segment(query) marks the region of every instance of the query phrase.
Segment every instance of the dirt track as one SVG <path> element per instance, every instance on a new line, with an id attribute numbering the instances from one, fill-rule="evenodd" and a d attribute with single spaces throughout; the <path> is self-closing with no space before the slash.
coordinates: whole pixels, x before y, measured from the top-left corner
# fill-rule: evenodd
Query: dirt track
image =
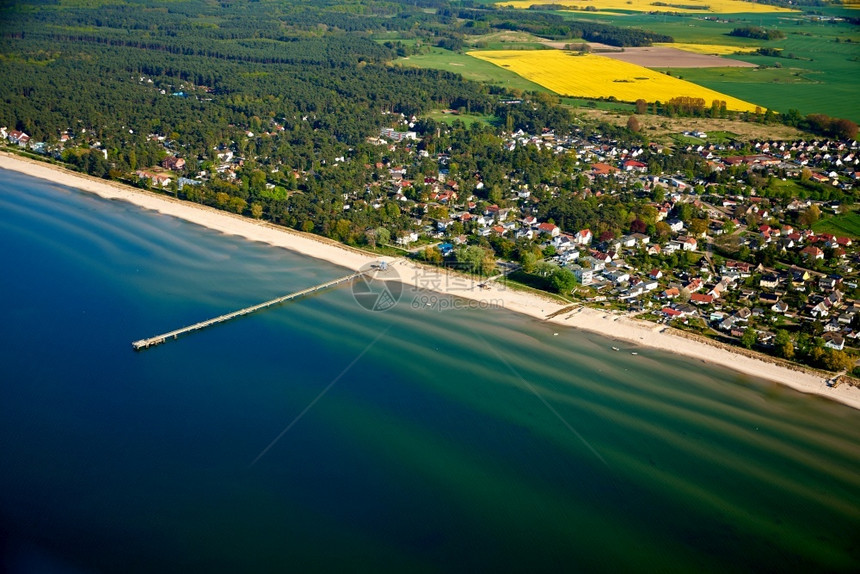
<path id="1" fill-rule="evenodd" d="M 757 67 L 751 63 L 712 55 L 698 54 L 664 46 L 654 46 L 652 47 L 643 47 L 625 48 L 623 52 L 613 52 L 599 53 L 603 56 L 650 68 L 660 67 L 665 68 L 700 68 L 723 67 Z"/>

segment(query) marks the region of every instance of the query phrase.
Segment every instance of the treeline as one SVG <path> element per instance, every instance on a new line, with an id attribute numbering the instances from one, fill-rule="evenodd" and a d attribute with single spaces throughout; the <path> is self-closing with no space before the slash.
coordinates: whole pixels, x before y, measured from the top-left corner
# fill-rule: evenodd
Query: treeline
<path id="1" fill-rule="evenodd" d="M 814 133 L 841 140 L 851 140 L 856 139 L 858 128 L 857 124 L 847 119 L 833 118 L 823 114 L 810 114 L 805 117 L 805 129 Z"/>
<path id="2" fill-rule="evenodd" d="M 674 42 L 673 37 L 635 28 L 624 28 L 612 25 L 589 22 L 568 20 L 558 15 L 537 11 L 486 9 L 463 9 L 450 13 L 458 18 L 475 24 L 466 24 L 463 28 L 464 33 L 484 34 L 489 28 L 501 30 L 523 31 L 539 36 L 557 40 L 580 39 L 622 47 L 650 46 L 655 42 Z"/>
<path id="3" fill-rule="evenodd" d="M 773 40 L 784 39 L 785 35 L 782 31 L 775 29 L 767 29 L 755 26 L 747 26 L 745 27 L 735 28 L 727 34 L 731 36 L 763 40 Z"/>

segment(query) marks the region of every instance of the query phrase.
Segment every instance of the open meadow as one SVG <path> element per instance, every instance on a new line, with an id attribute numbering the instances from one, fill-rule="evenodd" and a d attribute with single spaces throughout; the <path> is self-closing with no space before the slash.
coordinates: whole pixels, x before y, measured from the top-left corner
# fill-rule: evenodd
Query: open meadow
<path id="1" fill-rule="evenodd" d="M 516 89 L 524 91 L 545 91 L 541 86 L 512 71 L 501 69 L 489 62 L 464 54 L 440 48 L 431 48 L 427 53 L 413 55 L 397 60 L 395 64 L 406 67 L 439 69 L 462 75 L 466 79 L 500 86 L 510 89 Z"/>

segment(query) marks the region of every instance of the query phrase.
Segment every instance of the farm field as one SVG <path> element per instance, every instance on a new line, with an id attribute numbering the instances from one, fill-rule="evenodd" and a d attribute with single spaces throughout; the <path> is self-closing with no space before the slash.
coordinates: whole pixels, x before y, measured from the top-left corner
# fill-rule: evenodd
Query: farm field
<path id="1" fill-rule="evenodd" d="M 600 11 L 647 12 L 704 13 L 724 14 L 747 13 L 787 13 L 793 10 L 770 5 L 734 0 L 663 0 L 663 5 L 655 5 L 654 0 L 552 0 L 551 4 L 569 6 L 573 9 L 582 9 L 587 6 L 595 8 Z M 528 9 L 532 4 L 539 3 L 533 0 L 520 0 L 511 2 L 498 2 L 498 6 L 508 6 L 520 9 Z"/>
<path id="2" fill-rule="evenodd" d="M 619 100 L 631 102 L 641 98 L 651 102 L 659 100 L 664 102 L 677 97 L 703 98 L 708 106 L 714 100 L 725 101 L 729 110 L 754 112 L 757 105 L 639 66 L 596 55 L 578 55 L 552 50 L 536 51 L 500 51 L 470 52 L 470 55 L 516 73 L 561 95 L 592 98 L 606 98 L 613 97 Z"/>
<path id="3" fill-rule="evenodd" d="M 597 16 L 587 12 L 556 12 L 566 17 L 627 27 L 634 27 L 672 36 L 676 43 L 670 46 L 693 44 L 736 46 L 744 48 L 763 47 L 778 49 L 783 57 L 771 57 L 752 54 L 731 55 L 732 59 L 749 62 L 768 69 L 725 70 L 676 70 L 686 79 L 741 99 L 749 100 L 782 113 L 795 108 L 802 114 L 821 113 L 860 122 L 860 108 L 857 104 L 857 95 L 860 91 L 860 29 L 845 22 L 817 22 L 798 13 L 780 14 L 741 15 L 729 22 L 708 20 L 696 15 L 620 14 L 614 17 Z M 751 25 L 780 29 L 787 37 L 780 40 L 765 41 L 740 38 L 726 35 L 734 28 Z M 858 11 L 830 8 L 829 12 L 858 14 Z"/>
<path id="4" fill-rule="evenodd" d="M 601 53 L 602 56 L 650 68 L 661 67 L 696 68 L 696 69 L 707 68 L 738 67 L 756 68 L 755 64 L 732 58 L 727 58 L 709 54 L 697 53 L 678 49 L 669 44 L 659 46 L 625 48 L 624 52 L 611 52 Z"/>
<path id="5" fill-rule="evenodd" d="M 828 233 L 840 236 L 847 236 L 856 239 L 860 238 L 860 215 L 856 211 L 844 214 L 838 215 L 817 221 L 812 228 L 817 233 Z"/>
<path id="6" fill-rule="evenodd" d="M 679 43 L 656 43 L 655 46 L 673 48 L 698 54 L 723 56 L 744 53 L 754 53 L 759 48 L 756 46 L 741 46 L 721 44 L 709 44 Z"/>

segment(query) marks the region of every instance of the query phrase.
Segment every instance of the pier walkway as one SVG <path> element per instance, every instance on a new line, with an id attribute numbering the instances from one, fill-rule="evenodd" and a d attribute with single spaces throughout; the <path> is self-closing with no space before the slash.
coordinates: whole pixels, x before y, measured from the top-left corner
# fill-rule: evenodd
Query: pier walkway
<path id="1" fill-rule="evenodd" d="M 242 316 L 250 314 L 265 308 L 269 307 L 347 282 L 376 270 L 375 269 L 361 271 L 305 289 L 295 292 L 255 305 L 251 306 L 201 322 L 152 337 L 132 342 L 134 350 L 139 351 L 165 342 L 190 332 L 198 330 Z"/>

